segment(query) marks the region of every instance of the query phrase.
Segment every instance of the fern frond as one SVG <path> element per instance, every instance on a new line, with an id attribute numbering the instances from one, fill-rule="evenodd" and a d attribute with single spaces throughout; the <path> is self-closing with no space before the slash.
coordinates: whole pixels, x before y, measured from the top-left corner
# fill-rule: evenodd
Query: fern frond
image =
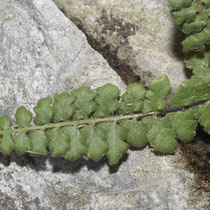
<path id="1" fill-rule="evenodd" d="M 32 117 L 32 113 L 24 107 L 19 107 L 16 111 L 15 117 L 16 121 L 13 127 L 9 116 L 3 114 L 0 118 L 0 151 L 7 155 L 13 150 L 21 153 L 28 152 L 32 154 L 40 154 L 45 155 L 49 152 L 54 157 L 62 156 L 68 159 L 75 160 L 84 155 L 94 160 L 100 160 L 103 156 L 107 156 L 110 165 L 117 164 L 122 155 L 128 150 L 129 146 L 138 147 L 142 147 L 148 144 L 152 145 L 155 151 L 173 153 L 179 141 L 184 142 L 188 142 L 192 140 L 195 134 L 195 129 L 199 121 L 207 132 L 210 132 L 210 105 L 208 102 L 210 99 L 210 80 L 209 76 L 199 81 L 197 78 L 190 80 L 178 89 L 169 101 L 169 96 L 171 92 L 170 82 L 167 76 L 163 76 L 151 82 L 149 86 L 149 90 L 145 90 L 140 84 L 132 84 L 127 87 L 127 91 L 120 98 L 120 91 L 115 85 L 108 84 L 96 89 L 96 91 L 92 90 L 88 87 L 81 87 L 77 90 L 73 90 L 71 94 L 67 93 L 56 94 L 54 98 L 48 97 L 40 99 L 34 109 L 36 116 Z"/>
<path id="2" fill-rule="evenodd" d="M 7 115 L 0 116 L 0 151 L 5 154 L 9 154 L 13 150 L 20 153 L 28 152 L 34 155 L 46 155 L 49 153 L 54 157 L 64 157 L 67 159 L 76 160 L 84 155 L 94 160 L 100 160 L 103 156 L 107 156 L 110 165 L 117 164 L 122 155 L 131 147 L 143 147 L 148 144 L 152 146 L 155 151 L 167 153 L 174 153 L 179 142 L 190 142 L 194 137 L 197 124 L 200 123 L 206 132 L 210 133 L 210 22 L 209 18 L 210 14 L 210 0 L 168 0 L 172 10 L 171 14 L 184 33 L 188 35 L 183 44 L 184 52 L 186 57 L 185 61 L 188 68 L 193 69 L 194 76 L 179 87 L 171 97 L 171 88 L 168 76 L 164 75 L 150 83 L 148 91 L 141 84 L 132 84 L 128 86 L 126 91 L 120 98 L 120 92 L 118 88 L 111 84 L 107 84 L 94 90 L 89 87 L 81 87 L 75 90 L 70 94 L 66 92 L 55 95 L 53 100 L 50 96 L 39 100 L 34 108 L 35 116 L 28 110 L 22 106 L 17 109 L 15 115 L 16 122 L 12 125 L 11 118 Z"/>
<path id="3" fill-rule="evenodd" d="M 185 61 L 187 68 L 192 69 L 194 74 L 199 77 L 203 77 L 210 76 L 210 0 L 169 0 L 169 4 L 171 8 L 171 14 L 174 19 L 176 23 L 187 36 L 183 43 L 183 48 L 185 55 Z"/>

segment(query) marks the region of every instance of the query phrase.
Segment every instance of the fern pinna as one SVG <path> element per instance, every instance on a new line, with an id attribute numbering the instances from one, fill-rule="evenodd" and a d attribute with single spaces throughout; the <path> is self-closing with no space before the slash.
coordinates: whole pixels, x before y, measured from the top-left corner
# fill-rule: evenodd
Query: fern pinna
<path id="1" fill-rule="evenodd" d="M 7 115 L 0 116 L 0 151 L 7 155 L 13 150 L 22 153 L 26 152 L 39 155 L 45 155 L 49 153 L 54 157 L 62 156 L 68 159 L 75 160 L 84 155 L 94 160 L 99 160 L 106 154 L 110 165 L 117 164 L 121 156 L 127 151 L 130 146 L 135 147 L 142 147 L 148 144 L 152 146 L 155 151 L 170 153 L 174 152 L 178 142 L 188 142 L 192 140 L 195 134 L 195 130 L 198 123 L 201 124 L 206 132 L 210 133 L 210 22 L 209 18 L 210 14 L 210 0 L 169 0 L 169 4 L 172 10 L 172 16 L 183 31 L 187 36 L 183 43 L 186 67 L 193 70 L 194 76 L 176 89 L 174 94 L 171 96 L 170 80 L 165 75 L 151 82 L 147 91 L 141 84 L 132 84 L 127 87 L 127 91 L 121 97 L 119 89 L 115 86 L 111 84 L 107 84 L 94 90 L 89 87 L 81 87 L 77 90 L 73 90 L 71 94 L 67 93 L 56 94 L 53 100 L 49 97 L 40 99 L 34 109 L 36 115 L 34 118 L 32 113 L 23 106 L 18 108 L 15 115 L 16 123 L 12 125 L 11 118 Z"/>
<path id="2" fill-rule="evenodd" d="M 168 106 L 168 98 L 171 92 L 170 82 L 165 74 L 158 79 L 150 83 L 149 90 L 145 90 L 141 84 L 132 84 L 127 87 L 127 91 L 120 98 L 120 92 L 118 88 L 110 83 L 98 88 L 94 91 L 87 87 L 82 87 L 72 91 L 71 95 L 66 92 L 60 94 L 56 94 L 53 101 L 50 97 L 40 99 L 34 109 L 36 115 L 31 123 L 32 113 L 22 106 L 17 109 L 15 116 L 16 120 L 16 124 L 12 126 L 10 117 L 7 114 L 0 117 L 0 151 L 8 155 L 13 150 L 21 153 L 28 152 L 34 154 L 41 154 L 45 155 L 49 152 L 54 157 L 62 156 L 68 159 L 74 160 L 79 158 L 83 155 L 95 160 L 100 160 L 105 154 L 108 158 L 110 165 L 117 164 L 120 158 L 127 150 L 129 146 L 138 147 L 142 147 L 148 143 L 153 146 L 154 150 L 169 153 L 173 153 L 177 145 L 177 140 L 184 142 L 189 142 L 195 134 L 195 129 L 198 122 L 202 125 L 207 132 L 210 132 L 210 103 L 207 102 L 210 100 L 210 77 L 206 78 L 202 84 L 199 83 L 195 86 L 193 92 L 190 85 L 183 93 L 178 91 L 172 96 Z M 193 98 L 189 93 L 194 92 Z"/>

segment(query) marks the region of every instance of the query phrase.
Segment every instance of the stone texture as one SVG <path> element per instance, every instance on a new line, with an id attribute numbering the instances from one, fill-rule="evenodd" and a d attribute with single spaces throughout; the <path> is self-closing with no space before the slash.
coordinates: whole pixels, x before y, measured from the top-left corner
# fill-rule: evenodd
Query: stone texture
<path id="1" fill-rule="evenodd" d="M 14 107 L 21 105 L 34 104 L 40 97 L 44 97 L 48 95 L 52 95 L 57 92 L 68 91 L 83 85 L 90 85 L 94 87 L 100 86 L 108 82 L 118 85 L 121 90 L 126 87 L 118 75 L 111 69 L 105 59 L 88 45 L 85 35 L 71 22 L 63 15 L 51 1 L 47 0 L 43 1 L 39 0 L 29 1 L 17 1 L 9 0 L 1 4 L 0 11 L 0 21 L 1 25 L 0 32 L 0 80 L 3 81 L 0 85 L 0 91 L 1 95 L 0 108 L 6 112 L 12 112 Z M 6 101 L 10 102 L 5 106 Z"/>
<path id="2" fill-rule="evenodd" d="M 174 88 L 180 85 L 186 78 L 184 70 L 183 57 L 181 53 L 182 49 L 180 41 L 181 35 L 171 19 L 169 9 L 168 0 L 153 0 L 149 1 L 145 0 L 132 0 L 128 1 L 120 0 L 93 0 L 89 1 L 85 0 L 76 1 L 70 0 L 54 0 L 58 7 L 76 24 L 86 33 L 89 38 L 91 44 L 106 57 L 110 64 L 118 71 L 122 70 L 127 71 L 131 71 L 140 76 L 142 82 L 148 85 L 151 80 L 158 77 L 162 74 L 167 74 Z"/>
<path id="3" fill-rule="evenodd" d="M 171 156 L 156 156 L 147 147 L 142 150 L 130 151 L 124 156 L 120 164 L 115 167 L 109 167 L 105 158 L 98 162 L 84 159 L 72 162 L 60 158 L 40 157 L 33 157 L 27 154 L 21 155 L 13 153 L 8 157 L 0 153 L 0 209 L 12 210 L 21 209 L 55 210 L 96 209 L 110 210 L 119 209 L 163 209 L 178 210 L 205 209 L 208 205 L 207 195 L 197 196 L 198 200 L 191 202 L 192 190 L 196 193 L 201 192 L 194 187 L 193 175 L 182 169 L 177 167 L 182 162 L 177 162 L 179 155 Z M 13 115 L 18 106 L 23 105 L 32 110 L 38 99 L 48 95 L 52 95 L 56 92 L 69 91 L 82 85 L 100 86 L 108 82 L 115 84 L 123 91 L 126 86 L 102 57 L 88 45 L 85 37 L 56 7 L 51 0 L 8 0 L 1 2 L 0 11 L 0 81 L 0 114 L 7 113 Z"/>

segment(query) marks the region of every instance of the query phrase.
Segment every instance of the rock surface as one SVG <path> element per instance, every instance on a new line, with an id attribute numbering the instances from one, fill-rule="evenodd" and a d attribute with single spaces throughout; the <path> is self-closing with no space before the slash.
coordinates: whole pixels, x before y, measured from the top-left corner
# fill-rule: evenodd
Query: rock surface
<path id="1" fill-rule="evenodd" d="M 151 80 L 158 77 L 163 74 L 167 74 L 174 88 L 178 87 L 186 78 L 183 61 L 183 56 L 179 54 L 182 50 L 180 38 L 180 33 L 173 22 L 169 12 L 168 0 L 153 0 L 149 1 L 145 0 L 132 0 L 128 1 L 120 0 L 93 0 L 89 1 L 85 0 L 76 1 L 70 0 L 54 0 L 58 7 L 76 24 L 85 32 L 92 46 L 102 53 L 107 60 L 109 61 L 110 65 L 118 71 L 124 70 L 133 72 L 141 77 L 142 82 L 145 82 L 147 86 Z"/>
<path id="2" fill-rule="evenodd" d="M 177 166 L 177 156 L 156 156 L 147 147 L 145 149 L 137 151 L 128 151 L 129 156 L 125 155 L 119 165 L 111 168 L 107 165 L 107 161 L 103 159 L 97 163 L 89 160 L 84 159 L 73 162 L 60 158 L 40 157 L 33 157 L 26 154 L 21 156 L 13 152 L 9 157 L 0 153 L 0 209 L 12 210 L 21 209 L 55 210 L 96 209 L 110 210 L 119 209 L 159 209 L 182 210 L 201 209 L 208 205 L 204 195 L 197 202 L 192 203 L 190 199 L 190 191 L 193 186 L 193 175 Z M 125 87 L 123 82 L 102 57 L 88 45 L 85 37 L 56 7 L 51 0 L 8 0 L 1 2 L 0 10 L 0 80 L 0 108 L 1 114 L 6 113 L 13 115 L 17 107 L 23 105 L 32 110 L 38 99 L 49 95 L 53 96 L 55 92 L 69 91 L 82 85 L 100 86 L 108 82 L 115 84 L 123 91 Z"/>
<path id="3" fill-rule="evenodd" d="M 104 58 L 90 47 L 87 42 L 84 34 L 78 30 L 76 26 L 65 17 L 50 0 L 18 1 L 10 0 L 0 4 L 0 21 L 1 25 L 0 32 L 0 78 L 2 82 L 0 86 L 1 99 L 0 104 L 0 108 L 6 112 L 10 112 L 14 111 L 14 107 L 35 103 L 40 97 L 44 97 L 48 95 L 52 95 L 57 92 L 65 91 L 69 91 L 73 88 L 77 88 L 83 85 L 90 85 L 94 87 L 100 86 L 106 83 L 110 82 L 119 86 L 121 90 L 126 87 L 120 78 L 110 67 Z M 10 102 L 5 106 L 6 101 Z"/>

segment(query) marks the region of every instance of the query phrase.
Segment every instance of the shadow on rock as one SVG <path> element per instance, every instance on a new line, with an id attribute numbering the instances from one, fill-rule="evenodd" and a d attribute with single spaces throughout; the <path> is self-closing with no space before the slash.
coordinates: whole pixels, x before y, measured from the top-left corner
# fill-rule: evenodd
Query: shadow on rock
<path id="1" fill-rule="evenodd" d="M 14 162 L 19 166 L 22 167 L 29 167 L 34 170 L 37 171 L 47 170 L 51 170 L 55 173 L 59 172 L 66 173 L 71 173 L 73 174 L 81 170 L 81 168 L 85 167 L 85 166 L 90 170 L 98 171 L 106 165 L 109 167 L 110 174 L 111 173 L 116 173 L 119 169 L 120 166 L 126 161 L 128 157 L 127 153 L 124 154 L 116 165 L 110 166 L 108 162 L 108 159 L 105 155 L 101 160 L 97 161 L 96 161 L 83 157 L 79 159 L 74 161 L 68 160 L 62 157 L 60 157 L 54 158 L 49 155 L 37 156 L 33 156 L 27 153 L 23 154 L 19 154 L 15 152 L 13 152 L 9 155 L 5 155 L 1 153 L 0 154 L 0 163 L 1 163 L 5 166 L 10 166 L 11 163 Z M 49 166 L 47 166 L 47 161 L 49 164 Z"/>
<path id="2" fill-rule="evenodd" d="M 186 37 L 186 36 L 177 26 L 174 31 L 172 40 L 171 45 L 171 49 L 173 54 L 178 60 L 183 61 L 185 56 L 183 52 L 183 46 L 182 44 Z M 188 69 L 185 66 L 185 70 L 184 68 L 185 75 L 187 79 L 191 78 L 192 74 L 192 70 Z"/>

